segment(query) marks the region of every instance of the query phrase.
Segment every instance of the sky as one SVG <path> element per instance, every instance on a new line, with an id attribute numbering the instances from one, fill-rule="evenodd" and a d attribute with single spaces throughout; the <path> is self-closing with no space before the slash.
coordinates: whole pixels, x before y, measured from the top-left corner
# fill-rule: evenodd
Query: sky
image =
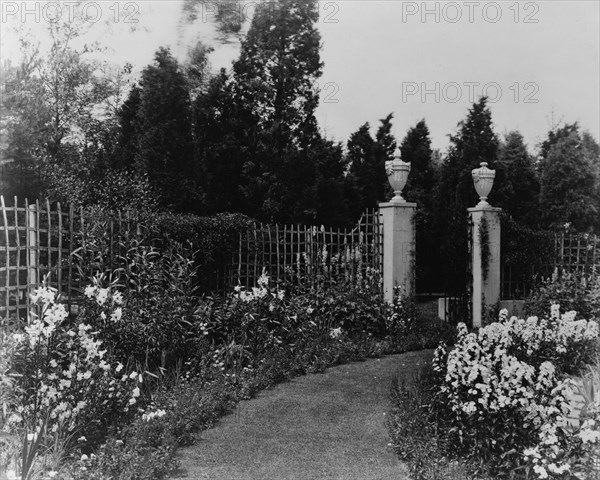
<path id="1" fill-rule="evenodd" d="M 515 129 L 521 132 L 531 150 L 544 138 L 551 126 L 561 121 L 578 122 L 596 138 L 600 139 L 600 1 L 580 0 L 430 2 L 391 0 L 321 0 L 319 4 L 320 18 L 317 26 L 322 38 L 323 75 L 319 81 L 321 101 L 317 114 L 320 126 L 330 138 L 345 142 L 352 132 L 368 121 L 374 134 L 379 119 L 394 112 L 394 133 L 399 142 L 408 129 L 424 117 L 430 129 L 433 147 L 444 151 L 449 145 L 448 135 L 456 132 L 458 122 L 464 119 L 471 104 L 483 94 L 487 94 L 496 132 L 501 135 Z M 181 0 L 84 2 L 85 14 L 95 20 L 83 40 L 97 40 L 112 49 L 110 60 L 118 64 L 132 63 L 138 72 L 148 64 L 158 46 L 168 46 L 183 61 L 189 48 L 199 40 L 212 44 L 216 48 L 210 59 L 213 69 L 228 68 L 239 53 L 239 40 L 234 38 L 224 44 L 216 40 L 212 6 L 209 0 L 199 11 L 195 21 L 189 21 Z M 15 27 L 29 30 L 43 40 L 45 22 L 54 17 L 47 3 L 0 0 L 2 58 L 18 58 Z M 250 17 L 254 4 L 249 0 L 240 7 L 241 14 Z"/>

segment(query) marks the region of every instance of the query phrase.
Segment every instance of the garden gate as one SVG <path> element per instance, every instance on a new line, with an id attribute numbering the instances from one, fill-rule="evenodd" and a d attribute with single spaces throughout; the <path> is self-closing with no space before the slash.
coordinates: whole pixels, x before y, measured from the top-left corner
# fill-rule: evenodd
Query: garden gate
<path id="1" fill-rule="evenodd" d="M 467 221 L 466 254 L 466 258 L 464 262 L 459 262 L 456 266 L 465 270 L 458 277 L 463 277 L 464 281 L 452 286 L 445 291 L 443 298 L 444 319 L 451 324 L 456 324 L 460 322 L 470 322 L 472 318 L 472 268 L 473 240 L 474 224 L 471 216 L 468 216 Z"/>

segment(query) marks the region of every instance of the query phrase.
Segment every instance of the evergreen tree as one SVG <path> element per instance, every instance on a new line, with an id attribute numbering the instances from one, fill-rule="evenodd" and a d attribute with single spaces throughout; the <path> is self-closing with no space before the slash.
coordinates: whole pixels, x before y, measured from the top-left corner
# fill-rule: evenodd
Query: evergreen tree
<path id="1" fill-rule="evenodd" d="M 208 55 L 215 50 L 201 42 L 197 42 L 195 46 L 189 51 L 188 58 L 184 66 L 184 70 L 189 86 L 190 93 L 192 98 L 196 98 L 200 94 L 205 93 L 207 87 L 212 77 Z"/>
<path id="2" fill-rule="evenodd" d="M 472 169 L 479 168 L 481 162 L 487 162 L 489 168 L 494 168 L 494 163 L 498 155 L 499 142 L 492 128 L 491 112 L 487 106 L 487 97 L 482 97 L 478 102 L 474 103 L 468 114 L 467 119 L 458 124 L 459 132 L 455 135 L 450 135 L 450 146 L 448 155 L 442 169 L 442 194 L 449 196 L 442 201 L 447 202 L 458 210 L 464 210 L 476 204 L 478 200 L 472 181 Z"/>
<path id="3" fill-rule="evenodd" d="M 397 147 L 395 139 L 391 133 L 393 113 L 380 120 L 380 124 L 374 140 L 370 133 L 370 126 L 368 122 L 363 125 L 351 135 L 347 145 L 350 170 L 352 181 L 358 190 L 359 201 L 353 209 L 354 216 L 359 216 L 366 208 L 375 208 L 378 204 L 391 198 L 392 192 L 385 169 L 385 162 L 394 158 L 394 152 Z"/>
<path id="4" fill-rule="evenodd" d="M 547 226 L 558 227 L 568 223 L 575 229 L 581 231 L 593 231 L 598 229 L 600 213 L 598 209 L 597 187 L 598 179 L 594 166 L 590 160 L 594 155 L 592 151 L 594 147 L 586 146 L 579 132 L 576 128 L 566 135 L 562 136 L 551 145 L 544 160 L 543 169 L 541 175 L 541 188 L 540 201 L 543 219 Z"/>
<path id="5" fill-rule="evenodd" d="M 359 127 L 357 131 L 351 134 L 347 144 L 347 155 L 350 168 L 350 175 L 357 191 L 357 201 L 353 207 L 353 217 L 358 218 L 365 208 L 372 208 L 377 206 L 378 198 L 378 193 L 375 187 L 377 183 L 375 149 L 375 142 L 370 133 L 370 126 L 368 122 Z"/>
<path id="6" fill-rule="evenodd" d="M 431 148 L 431 143 L 429 135 L 429 131 L 424 118 L 408 131 L 400 146 L 401 159 L 406 162 L 410 162 L 411 166 L 411 171 L 404 191 L 407 201 L 416 202 L 419 208 L 429 211 L 431 208 L 435 183 L 435 167 L 433 164 L 433 152 Z"/>
<path id="7" fill-rule="evenodd" d="M 539 146 L 539 161 L 538 166 L 541 172 L 544 167 L 545 161 L 553 145 L 555 145 L 560 140 L 569 137 L 572 133 L 579 134 L 579 124 L 576 122 L 570 124 L 566 123 L 561 126 L 556 125 L 548 132 L 547 137 Z"/>
<path id="8" fill-rule="evenodd" d="M 599 213 L 600 211 L 600 145 L 588 131 L 583 131 L 581 136 L 582 138 L 582 147 L 587 160 L 592 167 L 593 173 L 596 179 L 595 196 Z M 597 218 L 595 231 L 600 232 L 600 218 Z"/>
<path id="9" fill-rule="evenodd" d="M 280 0 L 278 2 L 260 4 L 257 8 L 246 38 L 242 44 L 240 56 L 233 66 L 235 77 L 241 98 L 248 106 L 262 130 L 270 133 L 271 147 L 275 147 L 278 159 L 283 157 L 285 149 L 291 146 L 306 148 L 319 135 L 315 114 L 319 97 L 316 81 L 321 75 L 323 65 L 320 59 L 320 35 L 315 26 L 318 16 L 318 6 L 316 1 Z"/>
<path id="10" fill-rule="evenodd" d="M 374 185 L 378 202 L 386 201 L 392 198 L 393 192 L 391 185 L 389 183 L 385 168 L 385 162 L 393 160 L 396 154 L 397 144 L 395 138 L 391 133 L 393 114 L 392 112 L 386 117 L 380 120 L 380 125 L 375 137 L 374 153 L 375 157 L 374 171 Z"/>
<path id="11" fill-rule="evenodd" d="M 538 206 L 540 186 L 535 167 L 534 159 L 528 152 L 522 136 L 517 130 L 506 134 L 504 141 L 500 144 L 498 159 L 496 166 L 498 180 L 495 184 L 495 192 L 490 197 L 493 205 L 500 207 L 510 214 L 515 221 L 530 226 L 538 224 L 539 212 Z"/>
<path id="12" fill-rule="evenodd" d="M 117 115 L 118 119 L 119 129 L 116 148 L 111 162 L 113 167 L 117 169 L 134 169 L 141 131 L 138 118 L 141 102 L 141 90 L 137 84 L 133 84 L 128 97 L 118 111 Z"/>
<path id="13" fill-rule="evenodd" d="M 314 221 L 315 215 L 314 205 L 303 205 L 308 199 L 304 195 L 314 184 L 316 176 L 314 160 L 309 151 L 321 141 L 315 114 L 319 97 L 316 82 L 322 71 L 320 56 L 320 36 L 315 26 L 318 16 L 317 1 L 280 0 L 274 3 L 262 3 L 258 5 L 246 38 L 243 42 L 240 56 L 233 66 L 238 118 L 247 134 L 245 141 L 246 164 L 244 170 L 246 177 L 245 190 L 250 197 L 247 202 L 258 204 L 256 215 L 267 220 Z"/>
<path id="14" fill-rule="evenodd" d="M 317 168 L 314 196 L 316 200 L 316 221 L 318 225 L 325 225 L 339 227 L 351 226 L 354 220 L 351 216 L 346 195 L 348 181 L 345 175 L 348 168 L 347 159 L 343 153 L 342 144 L 323 139 L 318 147 L 312 150 Z"/>
<path id="15" fill-rule="evenodd" d="M 451 143 L 447 157 L 441 168 L 439 193 L 436 204 L 436 229 L 440 243 L 440 249 L 442 261 L 441 272 L 447 293 L 459 295 L 466 293 L 468 279 L 466 268 L 468 264 L 468 219 L 467 208 L 477 205 L 478 199 L 472 180 L 472 169 L 479 167 L 480 162 L 487 162 L 490 168 L 494 168 L 499 146 L 499 142 L 492 128 L 491 112 L 487 107 L 487 99 L 483 96 L 478 102 L 474 103 L 465 120 L 458 124 L 459 133 L 450 136 Z"/>
<path id="16" fill-rule="evenodd" d="M 436 184 L 435 169 L 433 162 L 433 153 L 428 129 L 425 120 L 421 120 L 408 131 L 401 144 L 400 149 L 402 160 L 411 164 L 411 171 L 404 192 L 405 198 L 409 201 L 418 203 L 415 220 L 416 236 L 416 292 L 433 292 L 438 291 L 442 288 L 437 270 L 440 261 L 439 256 L 438 239 L 436 239 L 432 207 Z"/>
<path id="17" fill-rule="evenodd" d="M 199 211 L 201 207 L 202 197 L 198 187 L 198 171 L 194 161 L 192 134 L 190 97 L 186 78 L 176 59 L 171 54 L 168 49 L 160 48 L 155 55 L 155 62 L 143 70 L 140 85 L 140 94 L 137 122 L 138 126 L 137 151 L 134 161 L 136 170 L 149 176 L 152 183 L 161 194 L 165 206 L 182 211 Z M 130 101 L 135 102 L 134 98 L 130 96 Z"/>
<path id="18" fill-rule="evenodd" d="M 202 169 L 202 186 L 206 196 L 206 209 L 208 214 L 223 212 L 241 212 L 254 215 L 253 205 L 244 200 L 244 166 L 247 149 L 243 146 L 247 143 L 246 130 L 240 122 L 234 95 L 234 87 L 230 77 L 223 68 L 219 74 L 210 79 L 206 94 L 198 95 L 193 104 L 194 124 L 194 136 L 196 148 L 196 154 Z"/>

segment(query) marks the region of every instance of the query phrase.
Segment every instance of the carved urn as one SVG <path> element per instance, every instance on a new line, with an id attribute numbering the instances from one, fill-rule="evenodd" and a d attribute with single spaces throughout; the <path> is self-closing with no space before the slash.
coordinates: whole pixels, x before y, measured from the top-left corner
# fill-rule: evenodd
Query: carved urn
<path id="1" fill-rule="evenodd" d="M 476 191 L 480 198 L 480 200 L 477 206 L 478 207 L 490 206 L 487 200 L 489 194 L 493 186 L 496 171 L 487 168 L 488 162 L 480 162 L 480 168 L 472 169 L 472 177 Z"/>
<path id="2" fill-rule="evenodd" d="M 391 200 L 392 203 L 402 203 L 406 202 L 401 193 L 405 186 L 410 172 L 411 166 L 410 162 L 403 162 L 400 157 L 400 155 L 396 155 L 393 160 L 384 162 L 389 182 L 394 192 L 394 196 Z"/>

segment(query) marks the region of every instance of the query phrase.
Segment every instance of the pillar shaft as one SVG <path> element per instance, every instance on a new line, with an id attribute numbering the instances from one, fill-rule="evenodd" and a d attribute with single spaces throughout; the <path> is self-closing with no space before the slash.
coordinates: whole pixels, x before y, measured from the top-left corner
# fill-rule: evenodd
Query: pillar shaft
<path id="1" fill-rule="evenodd" d="M 483 206 L 468 209 L 473 225 L 472 236 L 472 305 L 473 327 L 481 327 L 486 307 L 494 305 L 500 300 L 500 273 L 501 269 L 500 258 L 501 227 L 500 222 L 500 215 L 501 209 L 488 206 Z"/>
<path id="2" fill-rule="evenodd" d="M 393 302 L 394 290 L 395 285 L 404 286 L 407 294 L 414 294 L 415 236 L 414 217 L 417 203 L 403 202 L 388 202 L 379 204 L 383 222 L 383 278 L 384 298 L 389 302 Z"/>

